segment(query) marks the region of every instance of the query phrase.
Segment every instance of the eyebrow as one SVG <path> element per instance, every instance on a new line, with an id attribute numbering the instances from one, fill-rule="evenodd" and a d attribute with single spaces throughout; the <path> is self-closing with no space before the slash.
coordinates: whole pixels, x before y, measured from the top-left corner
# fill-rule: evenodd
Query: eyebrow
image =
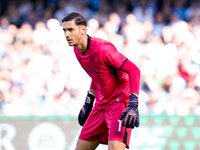
<path id="1" fill-rule="evenodd" d="M 74 28 L 63 28 L 64 31 L 68 30 L 72 30 Z"/>

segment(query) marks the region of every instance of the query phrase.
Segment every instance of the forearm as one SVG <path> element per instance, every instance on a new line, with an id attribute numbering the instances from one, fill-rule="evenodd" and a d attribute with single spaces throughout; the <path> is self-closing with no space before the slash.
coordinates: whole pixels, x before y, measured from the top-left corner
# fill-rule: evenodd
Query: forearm
<path id="1" fill-rule="evenodd" d="M 94 95 L 95 95 L 96 91 L 96 85 L 94 81 L 92 80 L 89 91 L 90 92 Z"/>
<path id="2" fill-rule="evenodd" d="M 125 72 L 129 75 L 130 87 L 130 93 L 134 94 L 134 95 L 138 96 L 139 92 L 140 84 L 140 71 L 138 67 L 132 62 L 129 60 L 127 60 L 121 68 L 121 70 Z"/>
<path id="3" fill-rule="evenodd" d="M 89 89 L 89 93 L 95 96 L 96 90 L 93 89 Z"/>
<path id="4" fill-rule="evenodd" d="M 134 92 L 130 94 L 134 94 L 136 96 L 140 95 L 138 94 L 140 93 L 136 93 L 135 94 Z"/>

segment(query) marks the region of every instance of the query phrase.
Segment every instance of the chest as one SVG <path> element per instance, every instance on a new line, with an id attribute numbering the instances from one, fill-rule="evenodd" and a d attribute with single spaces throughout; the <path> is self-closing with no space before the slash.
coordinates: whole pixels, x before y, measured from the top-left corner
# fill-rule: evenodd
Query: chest
<path id="1" fill-rule="evenodd" d="M 98 75 L 100 73 L 100 69 L 102 65 L 102 62 L 100 60 L 100 55 L 98 50 L 91 51 L 90 49 L 90 51 L 86 51 L 84 54 L 80 53 L 76 53 L 76 56 L 79 62 L 82 67 L 90 76 L 93 75 Z"/>

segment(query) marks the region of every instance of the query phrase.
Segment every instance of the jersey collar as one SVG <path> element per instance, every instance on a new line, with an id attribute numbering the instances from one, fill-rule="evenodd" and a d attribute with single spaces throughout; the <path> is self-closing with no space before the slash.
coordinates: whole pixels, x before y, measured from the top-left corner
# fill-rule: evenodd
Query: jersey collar
<path id="1" fill-rule="evenodd" d="M 91 37 L 88 35 L 87 34 L 88 38 L 86 50 L 89 50 L 90 43 Z"/>

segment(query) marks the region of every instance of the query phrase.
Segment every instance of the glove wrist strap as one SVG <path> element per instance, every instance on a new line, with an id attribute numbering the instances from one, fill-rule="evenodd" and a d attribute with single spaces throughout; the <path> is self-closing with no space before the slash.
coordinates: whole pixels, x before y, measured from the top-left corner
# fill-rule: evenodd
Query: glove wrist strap
<path id="1" fill-rule="evenodd" d="M 86 98 L 85 103 L 92 104 L 93 104 L 95 97 L 93 94 L 89 94 L 92 93 L 88 91 L 87 97 Z"/>
<path id="2" fill-rule="evenodd" d="M 92 92 L 88 91 L 88 94 L 90 94 L 94 96 L 95 96 Z"/>
<path id="3" fill-rule="evenodd" d="M 132 107 L 137 107 L 138 105 L 138 97 L 136 95 L 132 94 L 130 96 L 129 105 L 127 106 Z"/>

